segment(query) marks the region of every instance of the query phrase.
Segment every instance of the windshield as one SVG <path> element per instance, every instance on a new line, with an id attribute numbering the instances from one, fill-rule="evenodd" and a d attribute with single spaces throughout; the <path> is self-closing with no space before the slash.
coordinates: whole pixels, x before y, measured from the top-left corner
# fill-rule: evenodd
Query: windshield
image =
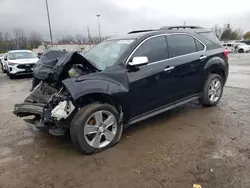
<path id="1" fill-rule="evenodd" d="M 101 43 L 94 47 L 84 54 L 81 54 L 90 61 L 91 61 L 98 66 L 97 67 L 103 70 L 108 67 L 112 66 L 120 55 L 126 50 L 133 41 L 134 40 L 109 40 Z"/>
<path id="2" fill-rule="evenodd" d="M 9 60 L 24 59 L 36 58 L 36 55 L 34 53 L 30 52 L 13 52 L 9 53 Z"/>

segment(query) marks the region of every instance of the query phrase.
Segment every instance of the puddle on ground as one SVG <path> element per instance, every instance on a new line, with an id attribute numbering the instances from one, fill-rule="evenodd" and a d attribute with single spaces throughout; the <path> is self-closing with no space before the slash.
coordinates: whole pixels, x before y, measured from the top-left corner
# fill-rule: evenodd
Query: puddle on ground
<path id="1" fill-rule="evenodd" d="M 7 157 L 0 159 L 0 166 L 5 165 L 18 160 L 22 160 L 22 157 L 20 156 L 18 157 Z"/>
<path id="2" fill-rule="evenodd" d="M 225 157 L 236 157 L 236 156 L 235 152 L 233 152 L 230 150 L 226 150 L 222 149 L 222 150 L 217 151 L 213 153 L 212 158 L 215 159 L 221 159 Z"/>
<path id="3" fill-rule="evenodd" d="M 0 147 L 0 157 L 3 157 L 12 153 L 12 152 L 11 148 L 6 147 L 2 147 L 1 149 Z"/>
<path id="4" fill-rule="evenodd" d="M 34 139 L 32 138 L 27 138 L 23 140 L 22 140 L 17 143 L 18 146 L 28 145 L 34 142 Z"/>

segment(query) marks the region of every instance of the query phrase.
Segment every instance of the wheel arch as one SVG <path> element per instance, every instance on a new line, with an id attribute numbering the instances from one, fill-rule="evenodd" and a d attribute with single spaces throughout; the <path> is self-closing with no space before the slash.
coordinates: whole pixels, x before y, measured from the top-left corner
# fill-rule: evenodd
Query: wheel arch
<path id="1" fill-rule="evenodd" d="M 128 120 L 128 108 L 126 104 L 120 101 L 120 100 L 113 96 L 107 93 L 103 92 L 94 92 L 92 93 L 88 93 L 78 98 L 74 101 L 77 106 L 78 104 L 78 107 L 82 107 L 92 103 L 107 103 L 115 107 L 119 113 L 122 117 L 125 122 L 129 121 Z"/>
<path id="2" fill-rule="evenodd" d="M 205 71 L 207 74 L 207 76 L 212 73 L 213 74 L 217 74 L 221 76 L 224 82 L 225 83 L 227 79 L 228 73 L 228 66 L 226 62 L 220 57 L 214 57 L 209 60 L 205 66 Z"/>

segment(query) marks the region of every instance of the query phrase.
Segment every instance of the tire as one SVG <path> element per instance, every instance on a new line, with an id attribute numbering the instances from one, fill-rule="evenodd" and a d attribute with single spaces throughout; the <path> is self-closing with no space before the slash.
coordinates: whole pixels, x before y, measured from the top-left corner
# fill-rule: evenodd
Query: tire
<path id="1" fill-rule="evenodd" d="M 120 140 L 122 133 L 123 130 L 123 126 L 122 122 L 118 122 L 119 118 L 119 114 L 115 107 L 112 106 L 108 104 L 104 104 L 94 103 L 95 104 L 91 104 L 84 107 L 76 113 L 71 123 L 70 130 L 70 135 L 73 143 L 82 153 L 87 154 L 91 154 L 95 153 L 100 152 L 115 145 Z M 96 133 L 91 134 L 87 134 L 86 127 L 89 127 L 90 122 L 93 121 L 92 117 L 97 117 L 93 115 L 96 113 L 100 113 L 101 110 L 104 115 L 101 117 L 104 117 L 105 113 L 109 113 L 108 117 L 112 117 L 114 121 L 114 123 L 110 126 L 106 126 L 109 128 L 111 127 L 112 131 L 102 132 L 101 134 L 101 131 L 106 131 L 104 130 L 100 130 L 104 126 L 106 119 L 104 119 L 103 124 L 103 126 L 97 125 L 96 125 L 98 121 L 94 118 L 94 129 L 100 129 L 98 130 L 100 131 L 95 130 Z M 99 145 L 99 147 L 96 147 L 89 142 L 93 142 L 94 138 L 99 138 L 99 136 L 101 141 L 105 140 L 102 144 L 104 145 L 103 146 Z M 106 140 L 106 134 L 111 132 L 113 131 L 116 130 L 114 134 L 112 133 L 113 138 L 109 140 Z M 91 138 L 93 135 L 93 140 L 89 139 L 89 135 Z M 90 132 L 93 132 L 92 128 Z M 116 126 L 115 130 L 113 128 Z"/>
<path id="2" fill-rule="evenodd" d="M 1 71 L 4 73 L 6 73 L 6 69 L 5 71 L 2 63 L 1 64 Z"/>
<path id="3" fill-rule="evenodd" d="M 199 99 L 199 102 L 201 105 L 209 107 L 217 105 L 221 98 L 223 93 L 224 81 L 220 75 L 216 74 L 210 74 L 207 79 L 204 86 L 202 95 Z M 212 88 L 211 84 L 216 83 L 217 83 L 217 80 L 220 84 L 220 89 L 213 89 Z M 214 97 L 213 94 L 210 93 L 214 93 Z M 216 90 L 218 91 L 216 92 L 215 92 Z M 211 90 L 215 90 L 213 91 Z"/>
<path id="4" fill-rule="evenodd" d="M 15 75 L 9 73 L 9 75 L 8 75 L 10 79 L 14 79 L 15 77 Z"/>
<path id="5" fill-rule="evenodd" d="M 244 53 L 244 50 L 243 49 L 239 49 L 238 52 L 240 53 Z"/>

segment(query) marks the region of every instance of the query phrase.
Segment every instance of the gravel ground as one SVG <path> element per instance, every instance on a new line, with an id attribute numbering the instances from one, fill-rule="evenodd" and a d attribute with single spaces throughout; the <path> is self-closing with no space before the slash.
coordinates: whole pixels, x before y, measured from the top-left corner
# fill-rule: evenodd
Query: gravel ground
<path id="1" fill-rule="evenodd" d="M 31 82 L 30 78 L 20 78 L 11 80 L 4 74 L 0 74 L 0 179 L 0 188 L 71 188 L 76 187 L 93 188 L 97 187 L 120 188 L 131 187 L 135 188 L 150 187 L 155 188 L 159 187 L 184 188 L 193 187 L 193 184 L 199 184 L 204 188 L 245 188 L 250 187 L 250 102 L 249 94 L 250 90 L 250 54 L 232 54 L 230 58 L 230 75 L 221 101 L 217 107 L 209 108 L 201 108 L 196 101 L 136 124 L 126 129 L 119 144 L 112 148 L 94 155 L 82 155 L 76 151 L 68 137 L 55 137 L 29 126 L 20 118 L 15 117 L 12 113 L 13 105 L 23 101 L 29 92 Z"/>

